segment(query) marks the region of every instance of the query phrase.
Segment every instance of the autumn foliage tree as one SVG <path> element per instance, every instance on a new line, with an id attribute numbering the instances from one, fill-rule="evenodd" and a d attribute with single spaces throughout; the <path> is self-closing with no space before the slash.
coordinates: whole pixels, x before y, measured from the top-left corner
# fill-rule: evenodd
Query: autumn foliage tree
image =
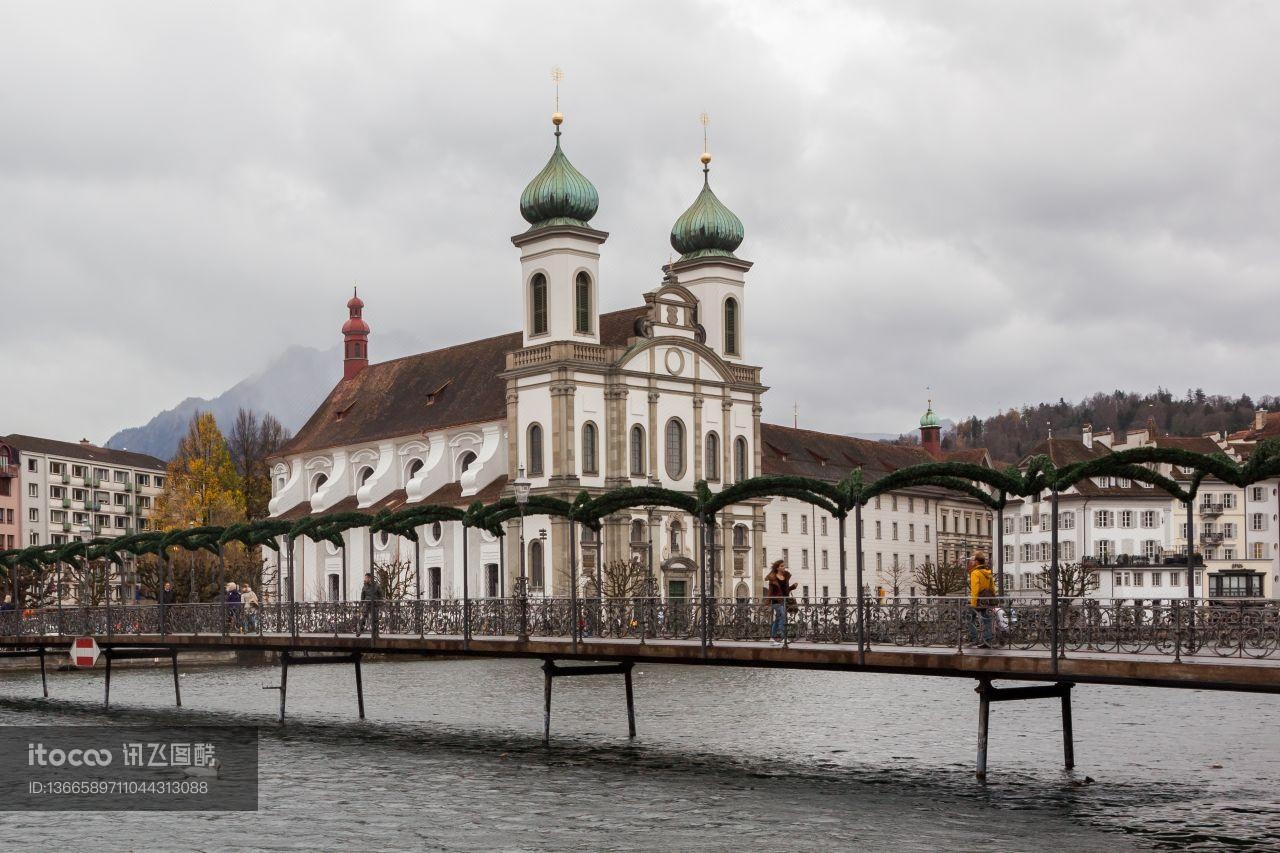
<path id="1" fill-rule="evenodd" d="M 245 517 L 241 479 L 235 468 L 226 442 L 213 415 L 208 412 L 197 412 L 167 469 L 165 487 L 156 502 L 156 525 L 163 529 L 232 523 Z"/>

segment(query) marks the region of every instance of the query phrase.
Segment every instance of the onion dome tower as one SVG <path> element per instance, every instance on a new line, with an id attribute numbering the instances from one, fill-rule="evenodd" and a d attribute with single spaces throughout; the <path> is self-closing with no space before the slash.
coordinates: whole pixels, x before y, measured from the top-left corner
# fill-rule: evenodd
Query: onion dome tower
<path id="1" fill-rule="evenodd" d="M 368 364 L 367 344 L 370 327 L 362 317 L 364 302 L 358 297 L 358 289 L 353 288 L 353 297 L 348 301 L 349 317 L 341 328 L 344 338 L 344 380 L 350 379 L 359 374 Z"/>
<path id="2" fill-rule="evenodd" d="M 588 225 L 598 208 L 599 197 L 595 186 L 572 165 L 562 149 L 560 137 L 564 116 L 559 110 L 557 94 L 557 110 L 552 116 L 555 140 L 554 149 L 547 163 L 525 188 L 520 197 L 520 213 L 531 227 L 511 239 L 521 253 L 523 300 L 525 311 L 524 346 L 557 341 L 571 341 L 598 344 L 598 284 L 599 252 L 608 235 Z"/>
<path id="3" fill-rule="evenodd" d="M 563 114 L 557 111 L 552 118 L 555 140 L 554 150 L 546 165 L 525 188 L 520 199 L 520 213 L 530 224 L 530 230 L 552 226 L 574 226 L 586 228 L 597 211 L 599 203 L 598 192 L 592 183 L 575 168 L 564 153 L 560 142 Z"/>
<path id="4" fill-rule="evenodd" d="M 931 397 L 928 402 L 926 413 L 920 418 L 921 443 L 923 448 L 934 457 L 940 457 L 942 453 L 940 437 L 941 427 L 941 422 L 932 409 Z"/>
<path id="5" fill-rule="evenodd" d="M 682 261 L 714 257 L 735 258 L 734 252 L 741 244 L 745 235 L 742 221 L 721 202 L 709 186 L 709 165 L 712 155 L 704 151 L 700 159 L 703 165 L 704 183 L 701 191 L 693 203 L 676 221 L 671 231 L 670 240 L 672 247 L 681 254 Z"/>
<path id="6" fill-rule="evenodd" d="M 752 268 L 751 262 L 740 259 L 734 254 L 744 239 L 744 228 L 741 220 L 719 200 L 709 185 L 709 168 L 712 158 L 706 147 L 704 135 L 704 150 L 700 156 L 703 174 L 703 185 L 693 204 L 677 218 L 670 232 L 670 244 L 680 255 L 679 259 L 663 267 L 667 276 L 688 290 L 698 301 L 698 321 L 700 337 L 714 351 L 728 361 L 740 361 L 744 355 L 745 274 Z M 705 114 L 701 118 L 704 128 L 710 120 Z"/>

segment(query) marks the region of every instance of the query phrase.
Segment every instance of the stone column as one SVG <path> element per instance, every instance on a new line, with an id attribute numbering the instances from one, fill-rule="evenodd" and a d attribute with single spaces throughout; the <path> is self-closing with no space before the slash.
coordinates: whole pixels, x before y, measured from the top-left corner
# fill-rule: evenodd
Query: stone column
<path id="1" fill-rule="evenodd" d="M 649 461 L 648 472 L 650 480 L 655 481 L 660 480 L 660 474 L 658 446 L 658 402 L 660 398 L 660 393 L 651 389 L 648 393 L 649 451 Z"/>
<path id="2" fill-rule="evenodd" d="M 693 396 L 693 413 L 692 438 L 693 442 L 692 469 L 694 482 L 705 477 L 705 472 L 703 467 L 704 441 L 703 421 L 702 414 L 704 402 L 704 396 L 696 390 Z"/>
<path id="3" fill-rule="evenodd" d="M 736 438 L 732 430 L 732 399 L 727 395 L 721 402 L 722 413 L 721 420 L 721 483 L 727 486 L 734 482 L 734 473 L 732 465 L 733 453 L 733 445 Z"/>
<path id="4" fill-rule="evenodd" d="M 629 456 L 628 451 L 629 439 L 627 425 L 627 401 L 628 391 L 625 385 L 608 385 L 605 390 L 605 422 L 604 427 L 605 459 L 605 477 L 606 487 L 611 489 L 629 484 Z"/>

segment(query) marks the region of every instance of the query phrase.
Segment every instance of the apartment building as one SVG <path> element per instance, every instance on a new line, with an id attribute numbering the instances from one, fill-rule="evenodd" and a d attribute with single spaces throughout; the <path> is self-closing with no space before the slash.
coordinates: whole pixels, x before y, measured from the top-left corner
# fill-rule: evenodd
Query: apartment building
<path id="1" fill-rule="evenodd" d="M 166 462 L 149 455 L 99 447 L 86 441 L 68 442 L 22 435 L 10 435 L 0 440 L 6 446 L 18 450 L 20 500 L 21 546 L 60 544 L 82 536 L 119 536 L 149 529 L 155 501 L 164 485 Z"/>
<path id="2" fill-rule="evenodd" d="M 12 549 L 21 546 L 22 541 L 21 528 L 21 501 L 20 454 L 16 448 L 0 439 L 0 550 Z"/>

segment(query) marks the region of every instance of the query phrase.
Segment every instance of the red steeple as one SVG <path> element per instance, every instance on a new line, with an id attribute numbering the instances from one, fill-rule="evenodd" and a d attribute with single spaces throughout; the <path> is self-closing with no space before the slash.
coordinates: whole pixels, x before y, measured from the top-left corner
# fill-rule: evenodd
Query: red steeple
<path id="1" fill-rule="evenodd" d="M 344 338 L 344 379 L 350 379 L 359 374 L 368 364 L 368 350 L 367 345 L 370 328 L 362 318 L 363 302 L 358 296 L 358 292 L 353 288 L 353 296 L 348 302 L 349 318 L 342 327 Z"/>

